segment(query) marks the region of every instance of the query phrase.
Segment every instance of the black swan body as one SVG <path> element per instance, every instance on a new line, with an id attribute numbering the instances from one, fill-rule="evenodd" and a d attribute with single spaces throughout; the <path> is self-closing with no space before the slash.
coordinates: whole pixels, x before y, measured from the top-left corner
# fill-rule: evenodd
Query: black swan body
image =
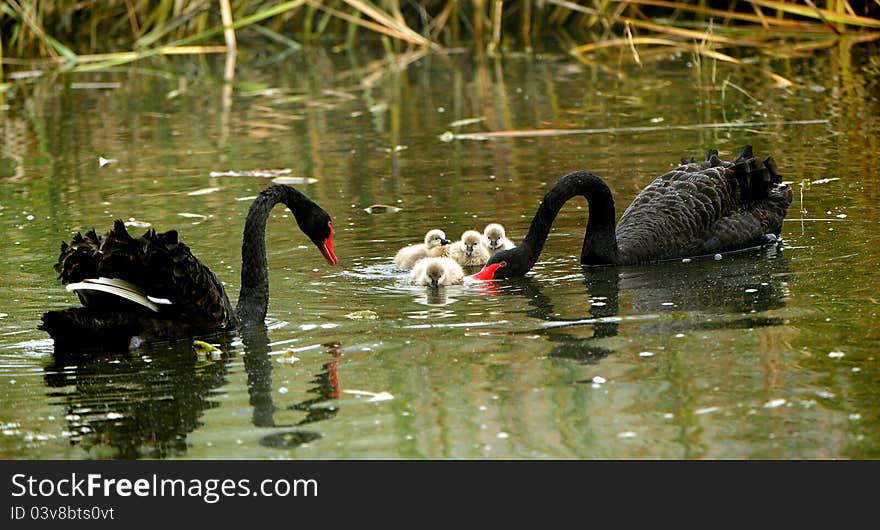
<path id="1" fill-rule="evenodd" d="M 641 191 L 625 211 L 616 226 L 613 197 L 607 185 L 595 174 L 584 171 L 571 173 L 561 178 L 545 196 L 522 243 L 515 248 L 495 253 L 481 271 L 469 278 L 485 280 L 525 275 L 537 261 L 554 220 L 565 202 L 578 195 L 586 197 L 589 207 L 589 216 L 581 254 L 582 265 L 629 265 L 711 254 L 756 246 L 778 238 L 793 193 L 787 184 L 783 184 L 772 157 L 760 161 L 753 156 L 751 146 L 745 146 L 731 163 L 720 160 L 716 150 L 708 151 L 705 162 L 695 162 L 683 159 L 680 166 L 656 179 Z"/>
<path id="2" fill-rule="evenodd" d="M 77 233 L 69 245 L 63 242 L 55 269 L 68 290 L 76 290 L 83 306 L 43 313 L 40 328 L 54 338 L 56 349 L 116 349 L 147 341 L 178 339 L 264 323 L 269 299 L 268 267 L 265 242 L 266 222 L 274 206 L 281 202 L 291 210 L 299 227 L 317 247 L 330 264 L 338 263 L 332 244 L 333 231 L 331 217 L 317 204 L 296 189 L 285 185 L 273 185 L 264 189 L 252 203 L 245 223 L 242 246 L 241 288 L 237 304 L 233 310 L 223 286 L 210 269 L 199 261 L 173 230 L 161 233 L 151 229 L 138 239 L 129 235 L 122 221 L 117 220 L 112 230 L 100 237 L 93 230 L 84 235 Z"/>

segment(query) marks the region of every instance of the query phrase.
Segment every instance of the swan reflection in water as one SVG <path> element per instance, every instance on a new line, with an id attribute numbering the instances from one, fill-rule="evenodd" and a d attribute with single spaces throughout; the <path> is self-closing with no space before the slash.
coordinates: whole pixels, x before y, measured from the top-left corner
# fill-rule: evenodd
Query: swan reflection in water
<path id="1" fill-rule="evenodd" d="M 723 255 L 721 260 L 709 258 L 635 266 L 582 267 L 583 280 L 589 305 L 588 313 L 581 318 L 559 318 L 551 298 L 544 293 L 544 287 L 532 277 L 512 279 L 509 294 L 522 294 L 532 308 L 525 314 L 546 322 L 540 328 L 516 333 L 543 336 L 556 344 L 548 356 L 573 359 L 585 363 L 593 363 L 614 352 L 606 339 L 617 336 L 620 324 L 636 323 L 639 334 L 673 334 L 702 329 L 740 329 L 783 325 L 785 318 L 765 315 L 767 311 L 784 307 L 789 290 L 788 283 L 793 277 L 786 258 L 772 245 Z M 592 327 L 593 336 L 585 338 L 576 332 L 586 326 Z M 499 290 L 490 281 L 480 287 L 490 294 Z M 675 318 L 664 318 L 675 311 Z"/>
<path id="2" fill-rule="evenodd" d="M 49 397 L 66 410 L 67 434 L 72 446 L 78 446 L 91 458 L 108 459 L 173 458 L 187 455 L 189 448 L 187 436 L 200 427 L 206 410 L 220 406 L 217 396 L 224 393 L 220 388 L 229 383 L 230 365 L 236 356 L 225 353 L 207 359 L 194 353 L 191 341 L 150 345 L 134 352 L 96 356 L 86 356 L 56 351 L 51 365 L 45 367 L 45 383 L 50 388 Z M 273 398 L 271 345 L 265 328 L 255 327 L 242 331 L 243 358 L 253 425 L 271 430 L 258 440 L 261 447 L 290 448 L 321 438 L 320 432 L 290 428 L 327 419 L 336 414 L 336 408 L 325 404 L 337 398 L 339 393 L 335 360 L 324 364 L 311 382 L 315 385 L 307 391 L 312 397 L 286 407 L 276 406 Z M 293 424 L 278 424 L 274 418 L 279 407 L 306 412 L 305 418 Z M 222 334 L 209 339 L 223 352 L 237 352 L 235 334 Z M 339 352 L 338 344 L 326 347 L 332 356 Z"/>
<path id="3" fill-rule="evenodd" d="M 339 409 L 331 402 L 339 397 L 338 363 L 335 359 L 341 355 L 341 344 L 337 341 L 323 344 L 327 351 L 335 360 L 323 364 L 322 369 L 311 381 L 315 386 L 307 390 L 313 397 L 285 407 L 282 409 L 306 412 L 305 418 L 293 423 L 278 424 L 275 419 L 275 414 L 280 408 L 275 405 L 272 390 L 272 381 L 273 361 L 270 355 L 271 345 L 264 329 L 254 328 L 243 331 L 242 336 L 246 349 L 244 357 L 244 366 L 247 374 L 249 401 L 253 408 L 252 424 L 258 427 L 282 428 L 295 427 L 329 419 L 335 416 Z M 293 431 L 275 431 L 261 438 L 260 444 L 267 447 L 288 448 L 312 441 L 322 437 L 321 433 L 313 431 L 297 430 Z"/>

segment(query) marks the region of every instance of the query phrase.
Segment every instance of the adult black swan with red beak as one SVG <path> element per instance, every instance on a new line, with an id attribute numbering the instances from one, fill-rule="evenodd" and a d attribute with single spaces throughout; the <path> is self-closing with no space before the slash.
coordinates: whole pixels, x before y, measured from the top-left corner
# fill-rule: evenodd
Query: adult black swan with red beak
<path id="1" fill-rule="evenodd" d="M 100 237 L 93 230 L 84 235 L 77 233 L 69 245 L 62 242 L 60 255 L 55 267 L 63 284 L 78 294 L 82 307 L 45 312 L 40 329 L 47 331 L 54 340 L 56 349 L 117 349 L 147 341 L 179 339 L 249 326 L 263 324 L 268 309 L 269 289 L 265 234 L 268 217 L 274 206 L 282 202 L 293 214 L 299 227 L 317 247 L 326 260 L 333 265 L 338 263 L 332 244 L 333 229 L 330 214 L 292 186 L 274 185 L 266 188 L 253 201 L 245 222 L 242 246 L 241 288 L 236 308 L 231 306 L 223 285 L 209 268 L 198 260 L 173 230 L 162 233 L 151 230 L 136 238 L 129 235 L 122 221 L 117 220 L 112 230 Z"/>
<path id="2" fill-rule="evenodd" d="M 716 150 L 708 151 L 705 162 L 695 162 L 683 159 L 680 166 L 656 179 L 640 192 L 615 225 L 615 212 L 612 194 L 601 178 L 591 172 L 579 171 L 563 176 L 545 196 L 522 243 L 515 248 L 495 253 L 481 271 L 469 277 L 478 281 L 525 275 L 537 261 L 554 220 L 565 202 L 576 196 L 585 196 L 589 206 L 589 217 L 581 253 L 581 265 L 629 265 L 711 254 L 757 246 L 777 239 L 792 198 L 791 188 L 783 183 L 772 157 L 759 160 L 753 156 L 751 146 L 745 146 L 732 162 L 721 161 Z"/>

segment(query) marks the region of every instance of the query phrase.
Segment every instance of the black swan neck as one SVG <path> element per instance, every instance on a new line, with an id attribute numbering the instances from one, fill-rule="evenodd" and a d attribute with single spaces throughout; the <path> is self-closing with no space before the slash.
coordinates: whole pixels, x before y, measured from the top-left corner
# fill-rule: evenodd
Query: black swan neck
<path id="1" fill-rule="evenodd" d="M 269 280 L 265 238 L 267 221 L 271 211 L 278 203 L 283 203 L 294 212 L 308 199 L 294 188 L 283 186 L 272 186 L 263 190 L 253 202 L 247 216 L 243 233 L 242 251 L 241 287 L 236 309 L 236 316 L 241 327 L 264 323 L 267 312 L 269 297 Z"/>
<path id="2" fill-rule="evenodd" d="M 617 245 L 615 235 L 615 213 L 613 197 L 608 187 L 601 178 L 591 172 L 579 171 L 563 176 L 545 196 L 532 221 L 527 235 L 520 246 L 523 257 L 528 263 L 528 269 L 532 267 L 539 257 L 552 225 L 560 210 L 567 201 L 576 196 L 582 196 L 586 198 L 589 208 L 589 218 L 583 244 L 581 258 L 582 264 L 613 264 L 617 257 Z"/>

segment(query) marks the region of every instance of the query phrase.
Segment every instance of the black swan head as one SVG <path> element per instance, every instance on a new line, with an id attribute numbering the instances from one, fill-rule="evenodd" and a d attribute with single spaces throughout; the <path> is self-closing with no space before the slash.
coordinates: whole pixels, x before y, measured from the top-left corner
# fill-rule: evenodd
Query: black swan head
<path id="1" fill-rule="evenodd" d="M 309 201 L 306 205 L 299 209 L 291 208 L 291 204 L 286 204 L 292 211 L 299 227 L 303 233 L 305 233 L 322 254 L 328 263 L 335 265 L 339 263 L 333 247 L 333 236 L 334 232 L 330 215 L 314 202 Z"/>
<path id="2" fill-rule="evenodd" d="M 545 196 L 532 221 L 527 236 L 518 247 L 495 253 L 480 272 L 468 277 L 475 280 L 490 280 L 525 275 L 537 261 L 554 220 L 565 202 L 576 196 L 585 196 L 589 205 L 589 216 L 581 252 L 581 265 L 625 265 L 704 255 L 747 248 L 778 240 L 784 218 L 792 199 L 791 187 L 783 183 L 772 157 L 759 160 L 753 156 L 751 146 L 744 146 L 732 162 L 721 161 L 716 150 L 709 150 L 704 162 L 694 162 L 686 159 L 675 169 L 655 179 L 639 193 L 615 225 L 614 201 L 608 186 L 594 173 L 579 171 L 563 176 Z"/>
<path id="3" fill-rule="evenodd" d="M 520 259 L 521 253 L 517 253 L 516 248 L 507 250 L 499 251 L 492 255 L 485 265 L 479 272 L 468 277 L 475 280 L 489 280 L 523 276 L 534 266 L 524 259 Z"/>

